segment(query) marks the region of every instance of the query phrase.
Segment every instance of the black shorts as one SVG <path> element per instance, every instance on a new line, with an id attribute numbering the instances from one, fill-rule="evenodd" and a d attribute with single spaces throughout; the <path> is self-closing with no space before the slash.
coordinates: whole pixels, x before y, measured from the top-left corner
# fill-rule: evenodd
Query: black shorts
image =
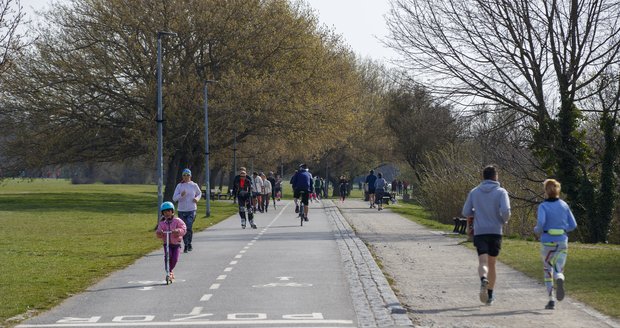
<path id="1" fill-rule="evenodd" d="M 309 203 L 309 195 L 310 191 L 306 191 L 303 193 L 302 194 L 299 190 L 295 190 L 294 193 L 294 198 L 298 199 L 301 198 L 301 200 L 304 205 L 308 205 Z"/>
<path id="2" fill-rule="evenodd" d="M 375 194 L 375 188 L 369 188 L 368 190 L 368 194 Z"/>
<path id="3" fill-rule="evenodd" d="M 489 256 L 496 257 L 499 255 L 501 249 L 502 239 L 502 235 L 496 234 L 484 234 L 480 235 L 474 235 L 474 244 L 476 247 L 478 255 L 488 254 Z"/>

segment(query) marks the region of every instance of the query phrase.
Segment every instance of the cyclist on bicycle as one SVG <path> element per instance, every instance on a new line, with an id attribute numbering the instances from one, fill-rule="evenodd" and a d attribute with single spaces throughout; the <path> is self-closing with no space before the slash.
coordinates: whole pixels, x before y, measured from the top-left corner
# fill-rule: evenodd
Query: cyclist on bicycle
<path id="1" fill-rule="evenodd" d="M 297 172 L 290 181 L 293 183 L 294 195 L 294 199 L 299 199 L 301 195 L 301 201 L 304 205 L 304 221 L 308 221 L 308 205 L 309 195 L 312 191 L 312 176 L 308 170 L 306 164 L 301 164 Z M 301 193 L 302 190 L 305 193 Z"/>

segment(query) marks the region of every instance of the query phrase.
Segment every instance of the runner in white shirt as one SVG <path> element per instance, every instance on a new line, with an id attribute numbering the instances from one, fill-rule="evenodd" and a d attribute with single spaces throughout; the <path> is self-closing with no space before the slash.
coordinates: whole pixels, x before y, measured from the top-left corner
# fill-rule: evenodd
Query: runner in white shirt
<path id="1" fill-rule="evenodd" d="M 184 169 L 182 173 L 182 180 L 176 187 L 173 196 L 173 201 L 177 202 L 177 215 L 185 222 L 187 229 L 187 233 L 183 236 L 184 246 L 184 254 L 192 250 L 192 242 L 193 232 L 192 227 L 195 219 L 197 207 L 197 203 L 200 199 L 202 195 L 200 186 L 191 180 L 191 171 L 188 169 Z"/>

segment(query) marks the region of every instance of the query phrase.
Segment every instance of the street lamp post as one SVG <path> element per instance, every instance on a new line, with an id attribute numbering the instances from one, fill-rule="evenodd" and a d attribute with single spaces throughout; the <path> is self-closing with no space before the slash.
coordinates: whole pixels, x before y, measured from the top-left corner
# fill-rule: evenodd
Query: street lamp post
<path id="1" fill-rule="evenodd" d="M 211 80 L 206 80 L 204 84 L 204 105 L 205 123 L 204 121 L 205 127 L 205 182 L 206 190 L 205 188 L 206 194 L 205 198 L 206 200 L 206 217 L 210 217 L 211 212 L 210 205 L 210 178 L 209 155 L 208 127 L 208 86 L 207 88 L 208 83 L 215 82 Z"/>
<path id="2" fill-rule="evenodd" d="M 163 178 L 163 115 L 162 92 L 162 78 L 161 65 L 162 67 L 161 58 L 162 57 L 161 50 L 161 38 L 165 35 L 176 36 L 177 34 L 173 32 L 163 31 L 158 31 L 157 34 L 157 103 L 157 137 L 158 141 L 157 152 L 158 150 L 157 159 L 158 181 L 158 196 L 157 219 L 158 223 L 161 215 L 159 209 L 163 201 L 163 194 L 162 190 Z"/>

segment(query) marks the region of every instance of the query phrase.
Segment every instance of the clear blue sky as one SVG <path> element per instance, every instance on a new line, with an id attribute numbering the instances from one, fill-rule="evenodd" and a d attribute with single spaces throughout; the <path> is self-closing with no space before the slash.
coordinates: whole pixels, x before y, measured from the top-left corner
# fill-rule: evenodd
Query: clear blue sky
<path id="1" fill-rule="evenodd" d="M 388 59 L 396 56 L 393 51 L 384 47 L 378 39 L 383 39 L 388 33 L 383 16 L 389 11 L 389 0 L 305 0 L 308 4 L 316 10 L 322 23 L 333 29 L 337 33 L 342 35 L 344 39 L 358 55 L 385 62 Z M 21 0 L 27 15 L 32 15 L 32 9 L 39 9 L 48 6 L 51 2 L 56 1 L 62 2 L 65 0 Z"/>

